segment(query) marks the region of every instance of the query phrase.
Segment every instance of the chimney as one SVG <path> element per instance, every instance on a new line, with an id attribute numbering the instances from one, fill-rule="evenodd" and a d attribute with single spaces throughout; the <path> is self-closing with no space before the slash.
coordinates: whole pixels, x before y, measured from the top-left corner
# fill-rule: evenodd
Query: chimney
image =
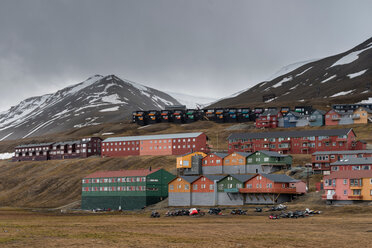
<path id="1" fill-rule="evenodd" d="M 149 171 L 152 171 L 151 165 L 149 168 Z"/>

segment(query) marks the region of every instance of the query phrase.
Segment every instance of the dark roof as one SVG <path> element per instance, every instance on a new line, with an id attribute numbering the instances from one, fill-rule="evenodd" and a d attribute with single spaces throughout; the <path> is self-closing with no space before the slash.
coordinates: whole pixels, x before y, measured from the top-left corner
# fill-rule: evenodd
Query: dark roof
<path id="1" fill-rule="evenodd" d="M 259 152 L 263 153 L 268 156 L 273 157 L 287 157 L 291 155 L 286 155 L 278 153 L 278 152 L 271 151 L 259 150 L 261 151 L 257 151 L 255 152 Z"/>
<path id="2" fill-rule="evenodd" d="M 327 111 L 321 110 L 317 110 L 313 111 L 311 115 L 312 115 L 317 112 L 322 115 L 324 115 L 328 112 Z"/>
<path id="3" fill-rule="evenodd" d="M 77 144 L 81 144 L 81 141 L 79 140 L 75 140 L 77 141 L 72 141 L 58 142 L 54 143 L 54 146 L 59 145 L 68 145 Z"/>
<path id="4" fill-rule="evenodd" d="M 276 109 L 270 109 L 266 110 L 263 114 L 262 112 L 261 116 L 275 115 L 279 115 L 278 114 L 280 111 Z"/>
<path id="5" fill-rule="evenodd" d="M 284 116 L 288 116 L 286 115 L 291 114 L 296 117 L 300 118 L 301 116 L 301 114 L 297 112 L 294 111 L 290 111 Z"/>
<path id="6" fill-rule="evenodd" d="M 31 144 L 19 145 L 14 148 L 23 148 L 36 147 L 45 146 L 49 146 L 55 143 L 53 142 L 49 142 L 51 143 L 45 143 Z"/>
<path id="7" fill-rule="evenodd" d="M 190 183 L 192 183 L 198 179 L 199 178 L 201 177 L 199 176 L 180 176 L 180 177 Z"/>
<path id="8" fill-rule="evenodd" d="M 325 174 L 324 179 L 348 179 L 352 178 L 356 179 L 365 178 L 372 178 L 372 170 L 356 170 L 352 171 L 346 170 L 342 170 L 344 171 L 333 171 L 330 175 L 326 175 Z"/>
<path id="9" fill-rule="evenodd" d="M 350 128 L 351 129 L 333 129 L 327 130 L 323 129 L 319 130 L 312 130 L 290 131 L 286 131 L 270 132 L 248 133 L 234 133 L 229 135 L 227 139 L 259 139 L 264 138 L 295 137 L 299 137 L 320 136 L 332 136 L 347 135 L 350 131 L 354 130 Z"/>
<path id="10" fill-rule="evenodd" d="M 260 175 L 267 178 L 268 179 L 274 182 L 282 182 L 284 183 L 294 182 L 298 181 L 293 178 L 283 174 L 258 174 Z"/>
<path id="11" fill-rule="evenodd" d="M 222 158 L 226 157 L 226 156 L 230 154 L 226 153 L 223 153 L 215 152 L 214 154 L 219 157 Z"/>
<path id="12" fill-rule="evenodd" d="M 226 176 L 223 175 L 202 175 L 212 181 L 219 181 Z"/>
<path id="13" fill-rule="evenodd" d="M 333 165 L 359 165 L 372 164 L 372 157 L 368 157 L 364 158 L 346 158 L 339 161 L 337 161 L 333 163 L 330 164 Z"/>
<path id="14" fill-rule="evenodd" d="M 255 174 L 249 175 L 235 174 L 231 174 L 230 176 L 238 180 L 239 181 L 244 183 L 245 182 L 252 178 L 254 175 Z"/>
<path id="15" fill-rule="evenodd" d="M 365 111 L 369 113 L 372 113 L 372 110 L 368 108 L 362 107 L 357 108 L 360 109 L 360 108 Z"/>
<path id="16" fill-rule="evenodd" d="M 343 155 L 343 154 L 347 155 L 352 154 L 364 154 L 366 153 L 371 154 L 372 152 L 372 150 L 345 150 L 343 151 L 318 151 L 313 153 L 312 155 L 326 155 L 339 154 Z"/>
<path id="17" fill-rule="evenodd" d="M 251 155 L 253 153 L 243 152 L 234 152 L 242 156 L 247 157 Z"/>
<path id="18" fill-rule="evenodd" d="M 147 169 L 143 169 L 141 170 L 129 170 L 109 171 L 98 171 L 93 173 L 86 176 L 84 177 L 87 178 L 99 178 L 118 177 L 137 176 L 146 176 L 159 170 L 161 169 L 153 169 L 151 170 Z"/>

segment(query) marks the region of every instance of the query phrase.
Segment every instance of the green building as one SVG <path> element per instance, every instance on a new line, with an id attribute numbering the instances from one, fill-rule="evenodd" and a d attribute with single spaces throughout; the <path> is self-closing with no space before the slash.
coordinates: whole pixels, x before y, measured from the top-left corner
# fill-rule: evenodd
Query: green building
<path id="1" fill-rule="evenodd" d="M 96 172 L 85 177 L 82 181 L 82 198 L 81 209 L 91 209 L 104 208 L 128 210 L 139 209 L 149 205 L 154 204 L 168 197 L 168 183 L 176 177 L 163 169 L 133 170 L 109 171 L 102 171 Z"/>
<path id="2" fill-rule="evenodd" d="M 233 175 L 229 175 L 218 181 L 217 186 L 218 201 L 218 205 L 243 205 L 244 203 L 244 199 L 243 194 L 239 193 L 239 189 L 244 187 L 244 183 L 254 177 L 254 175 L 241 175 L 235 174 Z"/>
<path id="3" fill-rule="evenodd" d="M 292 164 L 292 156 L 290 155 L 286 155 L 278 153 L 279 152 L 260 150 L 262 151 L 257 151 L 250 155 L 247 159 L 247 166 L 246 173 L 272 173 L 276 171 L 278 171 L 282 169 L 290 169 Z"/>

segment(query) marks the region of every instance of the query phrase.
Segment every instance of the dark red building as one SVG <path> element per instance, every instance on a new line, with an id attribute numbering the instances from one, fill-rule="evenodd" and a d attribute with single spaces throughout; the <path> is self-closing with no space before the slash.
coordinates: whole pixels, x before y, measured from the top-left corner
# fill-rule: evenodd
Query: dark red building
<path id="1" fill-rule="evenodd" d="M 245 152 L 253 152 L 263 150 L 274 151 L 285 154 L 311 154 L 318 151 L 357 150 L 366 150 L 366 143 L 361 141 L 356 141 L 356 135 L 352 129 L 333 129 L 331 130 L 315 130 L 293 131 L 272 132 L 250 133 L 237 133 L 231 134 L 228 138 L 228 149 L 229 153 L 236 151 Z"/>
<path id="2" fill-rule="evenodd" d="M 75 141 L 71 141 L 52 143 L 32 144 L 22 145 L 15 147 L 15 155 L 12 160 L 15 161 L 41 161 L 59 159 L 84 158 L 95 155 L 101 156 L 101 138 L 97 137 L 92 137 L 90 138 L 84 138 L 80 140 Z"/>
<path id="3" fill-rule="evenodd" d="M 267 110 L 263 113 L 257 118 L 256 117 L 255 124 L 256 128 L 277 128 L 278 126 L 278 120 L 281 116 L 282 118 L 282 113 L 278 110 L 271 109 Z"/>
<path id="4" fill-rule="evenodd" d="M 312 154 L 312 166 L 314 173 L 329 174 L 331 170 L 331 164 L 339 161 L 343 161 L 356 158 L 363 158 L 372 157 L 372 150 L 347 150 L 345 151 L 322 151 L 316 152 Z"/>
<path id="5" fill-rule="evenodd" d="M 112 157 L 136 155 L 180 155 L 195 151 L 210 152 L 207 143 L 207 136 L 203 133 L 199 132 L 197 133 L 189 133 L 169 134 L 138 136 L 116 137 L 105 139 L 102 143 L 102 156 Z"/>

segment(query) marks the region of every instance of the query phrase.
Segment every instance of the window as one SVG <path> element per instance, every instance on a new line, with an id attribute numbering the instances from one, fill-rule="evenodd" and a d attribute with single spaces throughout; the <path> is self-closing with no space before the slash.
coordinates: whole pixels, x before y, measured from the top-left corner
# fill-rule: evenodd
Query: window
<path id="1" fill-rule="evenodd" d="M 353 195 L 357 195 L 357 196 L 361 195 L 361 190 L 359 189 L 354 189 L 353 191 Z"/>
<path id="2" fill-rule="evenodd" d="M 265 162 L 268 162 L 269 160 L 268 156 L 267 158 L 266 156 L 264 159 Z"/>
<path id="3" fill-rule="evenodd" d="M 224 186 L 223 184 L 219 184 L 218 187 L 219 190 L 223 190 Z"/>
<path id="4" fill-rule="evenodd" d="M 252 188 L 252 184 L 247 184 L 246 187 L 248 188 Z"/>
<path id="5" fill-rule="evenodd" d="M 181 186 L 183 185 L 179 184 L 177 185 L 178 189 L 181 189 Z M 185 184 L 185 188 L 186 190 L 186 186 Z"/>
<path id="6" fill-rule="evenodd" d="M 347 179 L 344 179 L 343 182 L 344 185 L 348 184 L 347 183 Z"/>
<path id="7" fill-rule="evenodd" d="M 195 184 L 193 186 L 193 190 L 197 190 L 199 188 L 197 186 L 199 185 Z"/>
<path id="8" fill-rule="evenodd" d="M 239 188 L 237 189 L 242 188 L 242 184 L 238 183 L 236 184 L 236 188 Z"/>
<path id="9" fill-rule="evenodd" d="M 185 190 L 189 190 L 189 185 L 187 184 L 185 184 Z"/>
<path id="10" fill-rule="evenodd" d="M 214 185 L 212 184 L 211 183 L 209 189 L 212 190 L 214 190 Z"/>
<path id="11" fill-rule="evenodd" d="M 344 190 L 344 195 L 347 195 L 347 190 Z"/>

